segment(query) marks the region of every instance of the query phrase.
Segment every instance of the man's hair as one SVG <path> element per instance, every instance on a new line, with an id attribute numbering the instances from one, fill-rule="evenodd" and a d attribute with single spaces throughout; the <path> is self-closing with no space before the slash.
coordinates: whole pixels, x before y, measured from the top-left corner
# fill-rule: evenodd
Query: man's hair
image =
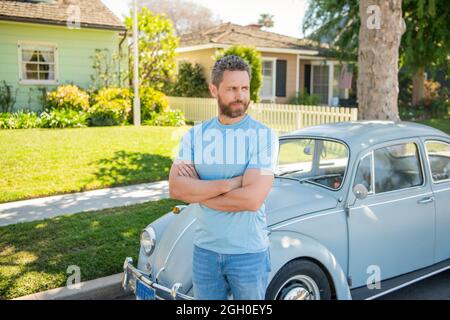
<path id="1" fill-rule="evenodd" d="M 246 71 L 251 79 L 251 70 L 247 62 L 240 57 L 235 55 L 227 55 L 216 61 L 212 70 L 212 74 L 211 76 L 212 82 L 217 88 L 223 79 L 223 74 L 225 70 L 232 71 Z"/>

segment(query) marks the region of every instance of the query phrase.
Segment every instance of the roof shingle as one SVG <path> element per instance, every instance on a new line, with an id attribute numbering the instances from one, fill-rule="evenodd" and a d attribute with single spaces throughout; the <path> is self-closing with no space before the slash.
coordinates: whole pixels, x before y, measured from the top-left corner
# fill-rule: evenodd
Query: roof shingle
<path id="1" fill-rule="evenodd" d="M 124 25 L 117 16 L 116 16 L 99 0 L 60 0 L 36 2 L 37 1 L 22 1 L 0 0 L 0 20 L 7 20 L 48 24 L 65 25 L 69 21 L 70 22 L 72 13 L 69 9 L 69 6 L 74 5 L 80 7 L 80 26 L 87 28 L 110 29 L 122 31 L 126 29 Z"/>

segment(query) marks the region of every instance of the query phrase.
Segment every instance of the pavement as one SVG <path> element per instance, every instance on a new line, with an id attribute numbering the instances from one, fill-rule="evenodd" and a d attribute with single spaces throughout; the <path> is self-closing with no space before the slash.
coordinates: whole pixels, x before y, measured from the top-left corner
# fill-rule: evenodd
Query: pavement
<path id="1" fill-rule="evenodd" d="M 67 194 L 27 200 L 11 202 L 0 204 L 0 226 L 4 226 L 24 222 L 40 220 L 66 214 L 70 214 L 116 207 L 120 207 L 133 204 L 137 204 L 149 201 L 154 201 L 169 197 L 168 181 L 158 181 L 160 182 L 147 183 L 128 186 L 100 189 L 91 191 Z"/>

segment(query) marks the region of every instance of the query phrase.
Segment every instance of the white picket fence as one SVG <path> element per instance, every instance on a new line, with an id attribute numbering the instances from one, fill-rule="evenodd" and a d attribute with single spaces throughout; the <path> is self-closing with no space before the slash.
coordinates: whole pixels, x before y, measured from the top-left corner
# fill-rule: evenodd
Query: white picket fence
<path id="1" fill-rule="evenodd" d="M 278 104 L 252 103 L 247 112 L 254 118 L 280 133 L 290 132 L 301 128 L 325 123 L 357 120 L 357 108 L 321 106 L 313 106 Z M 169 97 L 169 104 L 172 109 L 179 109 L 184 113 L 186 120 L 197 122 L 205 121 L 212 118 L 217 115 L 217 101 L 212 98 L 197 98 L 175 97 Z"/>

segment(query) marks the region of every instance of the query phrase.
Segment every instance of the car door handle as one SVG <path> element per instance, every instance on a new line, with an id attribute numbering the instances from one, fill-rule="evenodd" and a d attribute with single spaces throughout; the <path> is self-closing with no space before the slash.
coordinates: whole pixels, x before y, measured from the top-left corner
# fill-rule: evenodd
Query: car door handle
<path id="1" fill-rule="evenodd" d="M 434 201 L 434 197 L 432 196 L 428 196 L 430 197 L 426 197 L 420 200 L 418 200 L 419 205 L 420 204 L 424 204 L 429 203 Z"/>

